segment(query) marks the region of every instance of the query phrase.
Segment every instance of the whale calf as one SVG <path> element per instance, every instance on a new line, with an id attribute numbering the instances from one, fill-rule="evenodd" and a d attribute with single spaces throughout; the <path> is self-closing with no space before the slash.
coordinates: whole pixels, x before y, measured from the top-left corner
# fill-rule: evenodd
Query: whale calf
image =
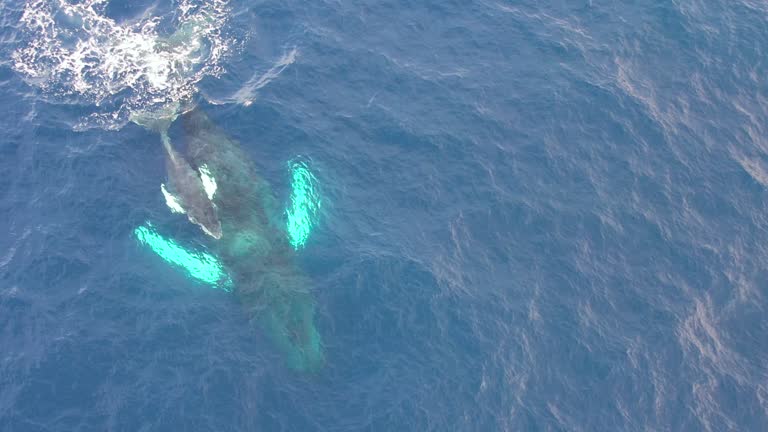
<path id="1" fill-rule="evenodd" d="M 198 172 L 190 165 L 186 159 L 172 148 L 167 133 L 162 132 L 161 138 L 166 154 L 166 168 L 171 191 L 167 191 L 162 185 L 163 193 L 177 205 L 176 210 L 185 213 L 191 222 L 198 225 L 205 233 L 216 239 L 220 239 L 222 235 L 222 229 L 215 206 L 207 193 L 203 181 Z"/>
<path id="2" fill-rule="evenodd" d="M 217 239 L 221 238 L 221 225 L 214 205 L 212 201 L 212 192 L 210 187 L 206 188 L 206 181 L 209 177 L 207 171 L 203 168 L 196 171 L 184 157 L 172 147 L 168 133 L 169 128 L 179 115 L 190 108 L 186 101 L 167 105 L 162 109 L 154 111 L 144 111 L 132 114 L 130 120 L 148 130 L 159 133 L 164 150 L 165 156 L 166 173 L 170 190 L 166 189 L 164 184 L 161 184 L 161 190 L 169 206 L 174 212 L 186 214 L 191 223 L 198 225 L 207 234 Z"/>

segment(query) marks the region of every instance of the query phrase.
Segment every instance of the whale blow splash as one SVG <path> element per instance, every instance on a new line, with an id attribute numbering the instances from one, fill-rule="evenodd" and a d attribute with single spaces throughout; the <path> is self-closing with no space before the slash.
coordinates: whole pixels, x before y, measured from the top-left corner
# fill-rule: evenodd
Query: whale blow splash
<path id="1" fill-rule="evenodd" d="M 96 112 L 76 124 L 76 129 L 98 128 L 119 129 L 127 123 L 131 116 L 139 112 L 160 112 L 193 96 L 197 91 L 197 83 L 206 76 L 218 76 L 222 71 L 222 62 L 230 48 L 231 41 L 221 33 L 228 19 L 227 0 L 203 0 L 197 5 L 188 0 L 176 0 L 173 16 L 159 17 L 148 16 L 131 22 L 119 22 L 107 16 L 107 0 L 28 0 L 20 21 L 27 38 L 13 54 L 14 67 L 28 83 L 41 89 L 43 97 L 52 102 L 77 103 L 96 107 Z"/>

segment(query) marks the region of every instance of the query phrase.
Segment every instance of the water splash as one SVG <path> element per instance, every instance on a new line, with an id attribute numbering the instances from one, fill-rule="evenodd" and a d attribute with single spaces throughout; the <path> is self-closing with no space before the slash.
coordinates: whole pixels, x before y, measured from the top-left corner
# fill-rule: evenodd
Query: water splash
<path id="1" fill-rule="evenodd" d="M 28 0 L 20 21 L 28 39 L 13 55 L 14 68 L 31 84 L 41 89 L 44 97 L 53 102 L 80 103 L 96 106 L 97 111 L 76 125 L 76 130 L 96 127 L 119 129 L 136 113 L 164 112 L 197 93 L 197 83 L 206 76 L 219 76 L 222 71 L 222 60 L 230 49 L 230 41 L 222 33 L 228 18 L 227 0 L 206 0 L 197 5 L 188 0 L 177 0 L 174 15 L 175 31 L 165 38 L 159 28 L 170 17 L 145 17 L 136 21 L 118 22 L 106 15 L 107 0 Z"/>
<path id="2" fill-rule="evenodd" d="M 317 224 L 321 202 L 315 177 L 309 169 L 307 163 L 302 161 L 290 161 L 289 165 L 292 176 L 290 206 L 286 209 L 287 221 L 287 229 L 289 240 L 294 249 L 298 250 L 304 246 L 312 230 Z"/>
<path id="3" fill-rule="evenodd" d="M 183 247 L 173 240 L 165 238 L 159 234 L 151 223 L 147 222 L 133 231 L 140 244 L 146 245 L 166 262 L 185 271 L 191 277 L 214 288 L 219 288 L 229 292 L 233 287 L 233 282 L 224 269 L 224 267 L 217 257 L 207 252 L 189 250 Z"/>

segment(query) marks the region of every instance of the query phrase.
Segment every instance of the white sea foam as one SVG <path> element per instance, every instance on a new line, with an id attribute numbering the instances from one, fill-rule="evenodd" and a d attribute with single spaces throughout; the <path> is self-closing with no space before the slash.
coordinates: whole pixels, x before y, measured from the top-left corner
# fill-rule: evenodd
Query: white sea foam
<path id="1" fill-rule="evenodd" d="M 119 129 L 136 113 L 167 111 L 169 106 L 178 106 L 197 92 L 197 84 L 204 76 L 218 76 L 222 71 L 222 60 L 230 49 L 229 41 L 222 32 L 228 17 L 227 0 L 203 0 L 196 4 L 189 0 L 175 0 L 176 10 L 174 17 L 175 31 L 159 32 L 158 28 L 170 17 L 143 17 L 135 21 L 119 22 L 106 15 L 107 0 L 28 0 L 21 19 L 28 38 L 24 45 L 13 53 L 14 67 L 32 85 L 39 87 L 46 98 L 55 102 L 76 102 L 98 107 L 94 114 L 82 120 L 76 127 L 82 129 L 94 127 Z"/>

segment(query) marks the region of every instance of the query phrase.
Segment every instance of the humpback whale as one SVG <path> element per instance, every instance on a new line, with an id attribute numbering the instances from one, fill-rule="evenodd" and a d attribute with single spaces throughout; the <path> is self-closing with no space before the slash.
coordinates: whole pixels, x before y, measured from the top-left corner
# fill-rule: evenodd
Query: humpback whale
<path id="1" fill-rule="evenodd" d="M 161 184 L 161 190 L 168 204 L 174 212 L 185 213 L 190 222 L 197 225 L 207 234 L 216 239 L 221 238 L 221 226 L 212 198 L 213 191 L 206 187 L 207 172 L 204 168 L 196 171 L 184 157 L 172 147 L 168 133 L 171 124 L 185 108 L 180 104 L 173 104 L 158 112 L 141 112 L 131 116 L 131 121 L 151 131 L 159 133 L 164 150 L 166 170 L 170 191 L 166 189 L 164 184 Z"/>
<path id="2" fill-rule="evenodd" d="M 189 219 L 217 241 L 211 246 L 224 267 L 237 297 L 251 320 L 261 325 L 267 335 L 284 354 L 291 368 L 304 371 L 317 370 L 325 363 L 321 339 L 314 323 L 314 302 L 309 289 L 311 281 L 300 269 L 287 235 L 281 213 L 266 181 L 260 177 L 248 157 L 239 146 L 213 125 L 202 111 L 191 108 L 192 100 L 186 100 L 152 111 L 139 113 L 131 118 L 133 122 L 160 133 L 166 155 L 167 174 L 172 192 L 162 189 L 171 208 L 186 213 Z M 207 48 L 197 37 L 199 27 L 206 24 L 206 19 L 182 27 L 166 39 L 158 42 L 155 50 L 173 52 L 180 50 L 204 54 Z M 168 129 L 177 117 L 181 118 L 187 148 L 186 157 L 175 151 L 169 142 Z M 177 71 L 186 72 L 195 69 L 193 62 L 178 65 Z M 215 185 L 216 193 L 206 193 L 206 183 Z M 150 240 L 151 232 L 139 231 L 143 239 Z"/>
<path id="3" fill-rule="evenodd" d="M 181 113 L 191 108 L 187 103 L 178 102 L 167 106 L 157 111 L 146 111 L 133 114 L 130 118 L 131 121 L 151 131 L 159 133 L 164 150 L 165 156 L 166 173 L 170 190 L 166 189 L 165 185 L 161 183 L 161 190 L 169 206 L 174 212 L 186 214 L 191 223 L 198 225 L 207 234 L 216 239 L 221 238 L 221 225 L 214 205 L 211 199 L 214 191 L 210 187 L 206 188 L 206 180 L 210 178 L 204 167 L 196 171 L 184 157 L 172 147 L 168 131 L 171 125 Z"/>
<path id="4" fill-rule="evenodd" d="M 202 230 L 213 238 L 220 239 L 222 235 L 222 228 L 213 203 L 208 195 L 203 181 L 200 176 L 181 155 L 172 148 L 167 133 L 162 133 L 161 138 L 166 154 L 166 168 L 168 175 L 171 192 L 166 191 L 163 185 L 161 186 L 166 198 L 176 201 L 177 209 L 186 213 L 190 222 L 198 225 Z"/>
<path id="5" fill-rule="evenodd" d="M 311 281 L 301 270 L 296 260 L 295 251 L 291 248 L 279 208 L 267 182 L 259 176 L 248 155 L 213 124 L 199 108 L 181 116 L 186 141 L 187 155 L 193 165 L 207 168 L 217 184 L 217 191 L 213 198 L 221 225 L 221 237 L 213 246 L 231 278 L 236 296 L 251 320 L 260 324 L 268 336 L 284 354 L 290 367 L 297 370 L 310 371 L 319 369 L 324 362 L 321 338 L 314 324 L 314 302 L 309 288 Z"/>

